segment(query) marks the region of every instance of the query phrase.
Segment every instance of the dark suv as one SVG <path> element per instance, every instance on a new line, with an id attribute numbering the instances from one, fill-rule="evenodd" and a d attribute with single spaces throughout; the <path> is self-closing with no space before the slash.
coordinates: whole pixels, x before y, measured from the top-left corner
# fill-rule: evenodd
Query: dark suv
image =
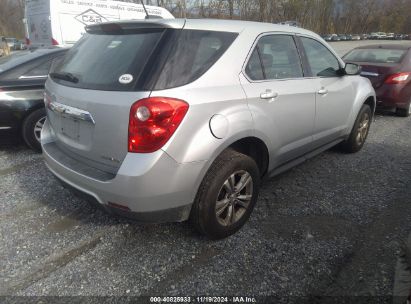
<path id="1" fill-rule="evenodd" d="M 40 133 L 46 117 L 43 100 L 44 86 L 52 61 L 56 58 L 64 55 L 67 49 L 57 48 L 46 48 L 36 50 L 19 52 L 9 56 L 0 58 L 0 131 L 16 131 L 21 133 L 26 144 L 34 150 L 40 151 Z"/>

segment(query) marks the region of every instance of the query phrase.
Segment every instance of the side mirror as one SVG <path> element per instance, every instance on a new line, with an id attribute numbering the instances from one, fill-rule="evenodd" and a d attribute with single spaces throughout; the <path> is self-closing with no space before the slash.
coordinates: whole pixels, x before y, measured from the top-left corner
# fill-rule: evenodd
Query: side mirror
<path id="1" fill-rule="evenodd" d="M 347 63 L 345 66 L 344 71 L 346 75 L 358 75 L 360 74 L 362 70 L 361 66 L 360 66 L 356 64 L 351 63 Z"/>

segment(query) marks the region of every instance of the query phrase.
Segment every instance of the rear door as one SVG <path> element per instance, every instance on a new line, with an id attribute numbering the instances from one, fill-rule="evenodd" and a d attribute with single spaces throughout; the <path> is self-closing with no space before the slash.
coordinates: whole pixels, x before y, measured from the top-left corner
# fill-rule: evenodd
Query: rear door
<path id="1" fill-rule="evenodd" d="M 312 134 L 314 125 L 315 107 L 315 96 L 311 81 L 305 79 L 299 54 L 297 50 L 293 35 L 287 34 L 268 34 L 260 37 L 252 52 L 242 76 L 240 78 L 254 117 L 255 129 L 270 137 L 272 149 L 269 154 L 274 155 L 273 166 L 278 166 L 300 156 L 309 151 L 312 140 Z"/>
<path id="2" fill-rule="evenodd" d="M 312 38 L 306 37 L 299 37 L 301 42 L 300 46 L 305 55 L 307 67 L 311 72 L 311 78 L 316 95 L 314 138 L 313 138 L 315 146 L 321 146 L 331 142 L 339 138 L 344 135 L 347 128 L 348 119 L 351 113 L 353 106 L 355 94 L 351 81 L 348 76 L 341 76 L 341 64 L 335 55 L 322 43 Z"/>

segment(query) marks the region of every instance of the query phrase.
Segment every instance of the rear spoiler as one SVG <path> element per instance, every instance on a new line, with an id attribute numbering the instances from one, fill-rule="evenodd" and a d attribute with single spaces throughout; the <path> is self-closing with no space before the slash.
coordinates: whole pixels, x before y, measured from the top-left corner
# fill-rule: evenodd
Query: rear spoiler
<path id="1" fill-rule="evenodd" d="M 143 29 L 164 29 L 168 28 L 181 29 L 185 26 L 185 19 L 154 19 L 147 19 L 145 20 L 141 20 L 118 22 L 107 22 L 98 24 L 94 24 L 86 26 L 85 29 L 87 33 L 97 33 L 124 32 L 128 32 Z"/>

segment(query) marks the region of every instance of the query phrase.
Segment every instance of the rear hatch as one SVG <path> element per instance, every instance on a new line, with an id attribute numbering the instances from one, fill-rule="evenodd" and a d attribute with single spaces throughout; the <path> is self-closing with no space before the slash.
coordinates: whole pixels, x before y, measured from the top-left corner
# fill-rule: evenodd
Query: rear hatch
<path id="1" fill-rule="evenodd" d="M 46 101 L 48 117 L 56 138 L 55 144 L 63 152 L 87 165 L 115 174 L 129 150 L 135 153 L 145 153 L 135 148 L 136 138 L 131 137 L 143 133 L 161 139 L 163 134 L 172 134 L 163 124 L 159 125 L 151 119 L 149 128 L 135 127 L 130 128 L 130 142 L 135 144 L 129 144 L 129 123 L 131 106 L 143 98 L 150 97 L 151 91 L 159 91 L 183 86 L 198 79 L 214 65 L 237 37 L 239 33 L 194 29 L 183 29 L 185 20 L 158 20 L 160 21 L 125 22 L 94 25 L 87 28 L 88 33 L 70 50 L 62 61 L 54 64 L 46 85 Z M 170 112 L 169 108 L 160 108 L 154 105 L 154 96 L 147 107 L 154 106 L 157 117 L 165 123 Z M 143 147 L 143 143 L 139 142 L 138 146 Z"/>
<path id="2" fill-rule="evenodd" d="M 141 23 L 127 24 L 110 24 L 94 26 L 88 29 L 88 33 L 70 50 L 62 61 L 54 64 L 46 85 L 46 100 L 48 120 L 55 134 L 56 140 L 55 144 L 63 151 L 71 157 L 83 162 L 88 165 L 112 173 L 116 173 L 128 151 L 128 128 L 130 109 L 133 103 L 150 95 L 152 83 L 150 71 L 155 64 L 161 64 L 158 60 L 162 42 L 166 38 L 167 28 L 160 24 Z M 184 23 L 180 23 L 181 29 Z"/>

